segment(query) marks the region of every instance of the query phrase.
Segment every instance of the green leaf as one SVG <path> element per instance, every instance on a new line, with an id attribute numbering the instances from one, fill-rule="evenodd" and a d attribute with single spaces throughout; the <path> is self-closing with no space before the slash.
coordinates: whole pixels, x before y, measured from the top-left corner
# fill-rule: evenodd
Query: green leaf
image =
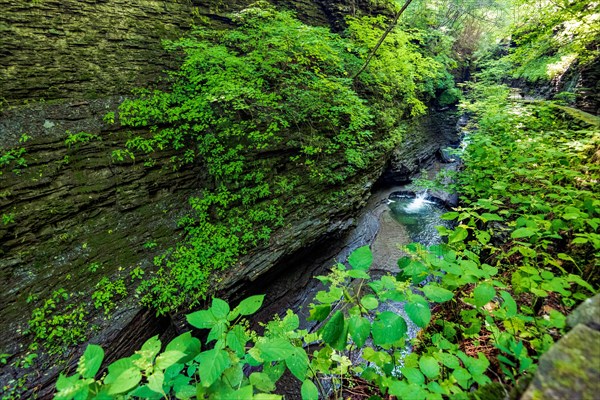
<path id="1" fill-rule="evenodd" d="M 226 344 L 229 348 L 235 352 L 238 357 L 242 357 L 245 352 L 245 346 L 249 338 L 244 330 L 240 325 L 236 325 L 233 329 L 228 332 L 226 336 Z"/>
<path id="2" fill-rule="evenodd" d="M 436 359 L 430 356 L 422 356 L 419 361 L 419 365 L 420 369 L 427 378 L 432 379 L 438 376 L 440 372 L 440 368 L 438 363 Z"/>
<path id="3" fill-rule="evenodd" d="M 465 369 L 461 367 L 459 367 L 453 371 L 452 375 L 463 389 L 468 389 L 469 387 L 469 381 L 471 377 L 470 373 Z"/>
<path id="4" fill-rule="evenodd" d="M 157 356 L 155 363 L 155 367 L 160 370 L 164 370 L 186 358 L 186 354 L 181 351 L 177 350 L 169 350 L 171 351 L 166 351 Z"/>
<path id="5" fill-rule="evenodd" d="M 215 318 L 220 319 L 225 319 L 227 316 L 230 310 L 228 303 L 222 300 L 217 298 L 213 298 L 212 305 L 210 309 Z"/>
<path id="6" fill-rule="evenodd" d="M 492 221 L 503 221 L 504 219 L 500 216 L 496 214 L 490 213 L 483 213 L 482 215 L 481 213 L 481 218 L 485 221 L 483 222 Z"/>
<path id="7" fill-rule="evenodd" d="M 196 328 L 201 329 L 209 329 L 213 327 L 218 321 L 210 310 L 201 310 L 187 315 L 186 318 L 189 324 Z"/>
<path id="8" fill-rule="evenodd" d="M 164 379 L 164 374 L 160 371 L 155 371 L 148 379 L 148 387 L 153 391 L 159 393 L 164 393 L 163 387 Z"/>
<path id="9" fill-rule="evenodd" d="M 442 362 L 442 364 L 448 368 L 453 369 L 460 368 L 460 360 L 455 355 L 447 353 L 435 353 L 436 357 Z"/>
<path id="10" fill-rule="evenodd" d="M 371 325 L 370 321 L 366 318 L 355 315 L 350 318 L 349 323 L 349 332 L 352 339 L 358 348 L 362 348 L 370 334 L 371 330 Z"/>
<path id="11" fill-rule="evenodd" d="M 453 292 L 444 288 L 431 284 L 426 284 L 422 289 L 423 292 L 428 299 L 434 302 L 440 303 L 448 301 L 453 298 Z"/>
<path id="12" fill-rule="evenodd" d="M 368 310 L 372 310 L 376 309 L 379 305 L 379 303 L 377 299 L 374 295 L 369 294 L 361 298 L 360 303 Z"/>
<path id="13" fill-rule="evenodd" d="M 280 361 L 284 360 L 289 357 L 294 353 L 295 348 L 287 339 L 281 338 L 277 338 L 273 339 L 268 339 L 258 342 L 255 347 L 259 352 L 259 356 L 265 361 L 269 362 L 276 361 Z"/>
<path id="14" fill-rule="evenodd" d="M 347 342 L 348 325 L 346 321 L 342 312 L 338 310 L 324 326 L 322 334 L 323 340 L 334 348 L 339 350 L 343 350 Z"/>
<path id="15" fill-rule="evenodd" d="M 165 352 L 173 351 L 177 351 L 186 354 L 179 362 L 184 363 L 188 362 L 201 352 L 201 341 L 191 335 L 191 332 L 187 332 L 178 336 L 171 341 L 165 348 Z"/>
<path id="16" fill-rule="evenodd" d="M 256 295 L 247 298 L 241 301 L 239 305 L 236 308 L 240 314 L 245 316 L 255 314 L 260 308 L 264 300 L 265 295 Z"/>
<path id="17" fill-rule="evenodd" d="M 422 328 L 426 327 L 429 323 L 431 319 L 431 312 L 429 306 L 427 302 L 423 300 L 411 300 L 405 304 L 405 310 L 407 315 L 418 327 Z"/>
<path id="18" fill-rule="evenodd" d="M 425 377 L 424 376 L 418 369 L 410 367 L 404 367 L 400 369 L 403 375 L 404 376 L 405 376 L 409 383 L 413 383 L 418 385 L 420 386 L 424 385 L 425 381 Z"/>
<path id="19" fill-rule="evenodd" d="M 198 355 L 197 359 L 200 363 L 200 367 L 198 370 L 200 377 L 202 386 L 209 387 L 218 380 L 223 373 L 231 364 L 228 354 L 225 350 L 212 349 L 204 352 Z"/>
<path id="20" fill-rule="evenodd" d="M 514 231 L 511 233 L 511 237 L 514 239 L 527 238 L 532 236 L 536 234 L 537 232 L 536 230 L 529 228 L 523 227 L 525 228 L 519 228 Z"/>
<path id="21" fill-rule="evenodd" d="M 97 345 L 89 344 L 84 353 L 81 357 L 78 364 L 77 371 L 83 378 L 94 378 L 100 367 L 104 358 L 104 353 L 103 348 Z"/>
<path id="22" fill-rule="evenodd" d="M 59 400 L 87 400 L 91 383 L 93 383 L 93 379 L 89 378 L 84 380 L 80 379 L 78 375 L 74 375 L 70 377 L 66 377 L 61 372 L 56 384 L 57 393 L 55 394 L 54 399 Z"/>
<path id="23" fill-rule="evenodd" d="M 245 400 L 254 399 L 253 395 L 254 389 L 252 385 L 247 385 L 235 391 L 227 393 L 224 397 L 220 397 L 221 399 L 226 400 Z"/>
<path id="24" fill-rule="evenodd" d="M 440 218 L 443 220 L 453 220 L 459 217 L 459 213 L 457 212 L 452 211 L 454 212 L 448 212 L 443 214 Z"/>
<path id="25" fill-rule="evenodd" d="M 464 241 L 468 236 L 468 231 L 464 228 L 460 226 L 459 226 L 451 233 L 448 239 L 448 243 L 450 244 Z"/>
<path id="26" fill-rule="evenodd" d="M 309 364 L 309 360 L 307 354 L 302 348 L 296 347 L 290 356 L 285 359 L 285 362 L 287 367 L 293 375 L 301 381 L 305 380 Z"/>
<path id="27" fill-rule="evenodd" d="M 228 327 L 228 322 L 223 320 L 219 320 L 211 329 L 206 340 L 206 343 L 209 343 L 214 340 L 218 340 L 223 339 Z"/>
<path id="28" fill-rule="evenodd" d="M 321 305 L 317 305 L 311 308 L 310 311 L 310 315 L 308 319 L 310 321 L 316 321 L 320 322 L 326 319 L 331 311 L 331 305 L 329 304 L 323 304 Z"/>
<path id="29" fill-rule="evenodd" d="M 475 289 L 473 293 L 474 297 L 474 304 L 479 307 L 482 307 L 488 303 L 496 296 L 496 292 L 494 287 L 490 284 L 486 283 L 483 283 L 478 285 Z"/>
<path id="30" fill-rule="evenodd" d="M 348 276 L 352 278 L 359 279 L 370 279 L 370 275 L 368 275 L 365 271 L 361 270 L 357 270 L 356 269 L 352 270 L 349 270 L 347 273 Z"/>
<path id="31" fill-rule="evenodd" d="M 275 390 L 275 384 L 266 373 L 255 372 L 250 375 L 249 379 L 251 384 L 257 389 L 264 392 L 271 392 Z"/>
<path id="32" fill-rule="evenodd" d="M 110 385 L 107 392 L 109 395 L 113 395 L 126 392 L 138 385 L 142 378 L 142 374 L 138 368 L 134 366 L 132 360 L 129 358 L 125 358 L 116 361 L 108 366 L 108 373 L 103 383 Z"/>
<path id="33" fill-rule="evenodd" d="M 501 291 L 500 294 L 503 300 L 503 307 L 506 311 L 506 318 L 511 318 L 516 316 L 518 311 L 517 304 L 513 297 L 509 293 L 505 291 Z"/>
<path id="34" fill-rule="evenodd" d="M 302 400 L 318 400 L 319 394 L 318 390 L 315 384 L 310 380 L 305 380 L 302 385 L 301 390 L 301 392 Z"/>
<path id="35" fill-rule="evenodd" d="M 365 271 L 368 270 L 371 265 L 373 258 L 370 248 L 368 246 L 364 246 L 357 249 L 352 252 L 348 259 L 348 263 L 350 264 L 353 269 L 361 270 Z"/>
<path id="36" fill-rule="evenodd" d="M 403 338 L 407 331 L 407 325 L 403 318 L 392 312 L 388 311 L 384 311 L 377 316 L 375 321 L 372 326 L 372 330 L 373 342 L 377 345 L 384 346 L 393 344 Z"/>

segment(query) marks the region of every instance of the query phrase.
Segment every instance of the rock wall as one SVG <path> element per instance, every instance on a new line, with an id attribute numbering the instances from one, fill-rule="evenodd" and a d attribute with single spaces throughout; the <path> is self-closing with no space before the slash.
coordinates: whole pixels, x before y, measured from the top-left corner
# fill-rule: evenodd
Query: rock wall
<path id="1" fill-rule="evenodd" d="M 249 0 L 220 1 L 164 0 L 0 0 L 0 36 L 0 103 L 14 104 L 29 101 L 46 101 L 60 99 L 89 99 L 128 93 L 132 89 L 158 80 L 163 70 L 175 64 L 174 56 L 163 51 L 161 40 L 178 38 L 194 24 L 203 23 L 222 23 L 227 21 L 226 14 L 244 7 L 255 1 Z M 311 0 L 274 1 L 274 3 L 297 11 L 299 16 L 314 23 L 326 24 L 327 20 L 320 5 Z"/>
<path id="2" fill-rule="evenodd" d="M 600 391 L 600 293 L 592 298 L 585 300 L 567 319 L 567 323 L 572 329 L 557 342 L 540 358 L 538 368 L 531 383 L 520 400 L 543 400 L 580 399 L 597 399 Z"/>

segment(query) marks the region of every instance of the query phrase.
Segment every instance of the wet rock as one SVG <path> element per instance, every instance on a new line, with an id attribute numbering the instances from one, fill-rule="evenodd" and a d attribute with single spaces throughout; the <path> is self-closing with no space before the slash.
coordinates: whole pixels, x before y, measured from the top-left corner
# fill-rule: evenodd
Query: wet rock
<path id="1" fill-rule="evenodd" d="M 436 160 L 440 159 L 445 162 L 450 162 L 442 156 L 444 147 L 457 146 L 460 142 L 460 133 L 457 127 L 458 117 L 457 113 L 453 111 L 447 111 L 430 114 L 413 121 L 405 132 L 401 146 L 394 150 L 388 167 L 381 180 L 387 184 L 400 185 L 410 182 L 411 178 L 422 170 L 431 167 Z"/>

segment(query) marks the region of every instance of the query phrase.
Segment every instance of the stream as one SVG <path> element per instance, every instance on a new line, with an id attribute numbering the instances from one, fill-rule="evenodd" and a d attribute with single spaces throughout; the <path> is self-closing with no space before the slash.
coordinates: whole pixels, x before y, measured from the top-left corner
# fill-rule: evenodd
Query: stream
<path id="1" fill-rule="evenodd" d="M 262 293 L 266 295 L 264 306 L 256 316 L 256 321 L 265 321 L 275 314 L 284 315 L 288 308 L 300 315 L 300 329 L 315 330 L 315 323 L 307 320 L 309 313 L 309 307 L 318 291 L 323 290 L 324 286 L 313 276 L 326 275 L 335 264 L 346 261 L 350 253 L 357 248 L 366 245 L 370 246 L 373 254 L 373 263 L 369 273 L 375 279 L 389 273 L 395 275 L 400 271 L 396 261 L 406 254 L 401 250 L 402 246 L 415 242 L 428 246 L 438 243 L 442 240 L 435 227 L 439 225 L 449 225 L 439 217 L 447 211 L 448 196 L 440 193 L 429 194 L 425 192 L 415 193 L 410 185 L 383 187 L 374 192 L 367 204 L 355 221 L 354 226 L 347 234 L 336 242 L 326 244 L 305 255 L 292 270 L 282 272 L 265 286 L 255 289 L 257 293 Z M 435 164 L 431 171 L 455 167 L 455 163 Z M 407 317 L 409 328 L 409 339 L 415 337 L 418 330 Z M 381 306 L 400 313 L 405 315 L 400 304 Z"/>

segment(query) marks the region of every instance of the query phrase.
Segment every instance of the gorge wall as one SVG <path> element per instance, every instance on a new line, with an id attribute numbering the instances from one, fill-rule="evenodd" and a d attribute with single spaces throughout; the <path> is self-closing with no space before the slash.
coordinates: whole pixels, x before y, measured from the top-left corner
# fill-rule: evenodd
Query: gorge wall
<path id="1" fill-rule="evenodd" d="M 20 359 L 37 351 L 28 348 L 32 338 L 24 334 L 33 310 L 42 307 L 59 289 L 71 294 L 53 307 L 82 311 L 80 326 L 90 340 L 107 348 L 107 361 L 126 355 L 154 334 L 171 334 L 179 328 L 176 320 L 154 318 L 153 312 L 139 308 L 134 289 L 129 289 L 109 318 L 90 304 L 90 295 L 104 279 L 124 281 L 128 288 L 136 286 L 139 271 L 151 271 L 153 258 L 172 245 L 182 236 L 176 220 L 188 210 L 187 199 L 206 185 L 206 173 L 201 162 L 174 170 L 169 151 L 155 154 L 156 162 L 151 164 L 119 157 L 131 132 L 106 118 L 136 86 L 160 85 L 163 70 L 177 63 L 176 56 L 163 51 L 160 40 L 182 36 L 195 22 L 227 26 L 227 13 L 245 7 L 253 1 L 187 1 L 59 0 L 16 1 L 1 0 L 0 29 L 3 39 L 0 45 L 0 158 L 22 149 L 15 158 L 5 157 L 0 164 L 0 281 L 4 289 L 0 295 L 0 319 L 5 323 L 0 335 L 0 353 L 8 354 L 7 363 L 0 368 L 0 387 L 25 387 L 43 397 L 49 396 L 62 365 L 56 365 L 56 359 L 69 359 L 72 366 L 82 349 L 63 349 L 52 357 L 40 351 L 38 359 L 25 368 Z M 307 199 L 305 205 L 286 214 L 287 225 L 275 234 L 268 246 L 253 251 L 220 277 L 218 290 L 225 295 L 240 295 L 245 284 L 256 281 L 272 268 L 280 268 L 288 257 L 347 230 L 389 160 L 383 157 L 342 185 L 322 189 L 306 184 L 296 189 Z M 409 132 L 413 144 L 394 157 L 405 178 L 430 160 L 450 139 L 431 132 L 426 119 L 414 123 Z M 366 7 L 363 1 L 290 0 L 273 2 L 294 9 L 301 18 L 314 24 L 329 24 L 340 30 L 343 16 Z M 293 169 L 284 153 L 267 155 L 274 170 Z M 89 140 L 70 140 L 81 132 L 95 136 Z"/>

